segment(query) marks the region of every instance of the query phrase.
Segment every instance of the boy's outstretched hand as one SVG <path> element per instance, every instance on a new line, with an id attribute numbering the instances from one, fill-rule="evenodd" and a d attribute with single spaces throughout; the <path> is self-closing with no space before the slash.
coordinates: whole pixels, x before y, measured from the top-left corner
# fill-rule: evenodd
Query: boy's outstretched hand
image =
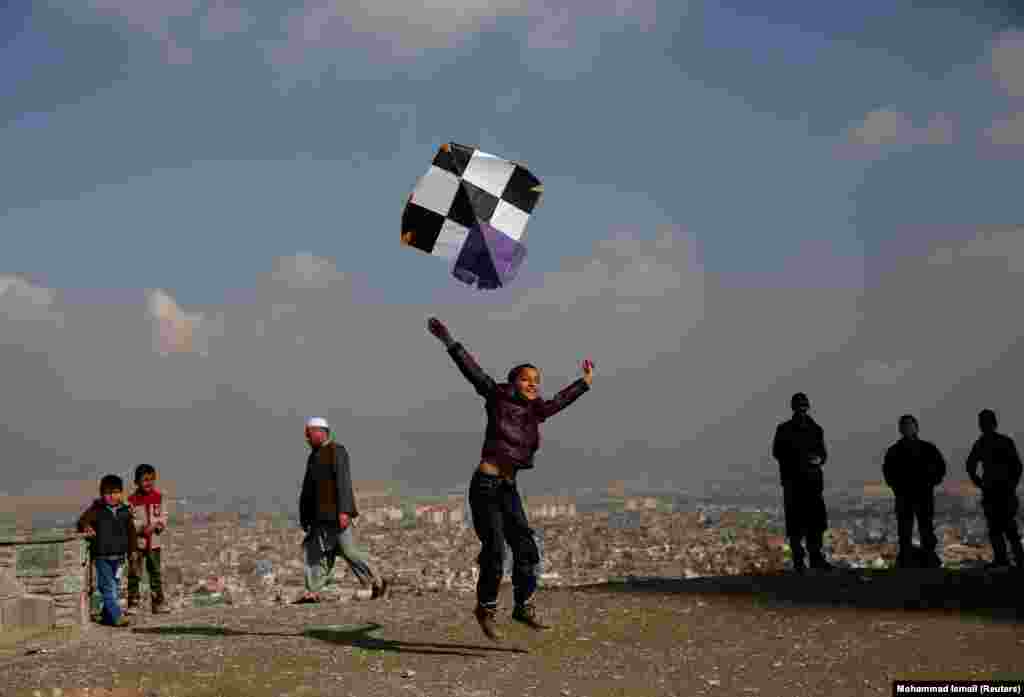
<path id="1" fill-rule="evenodd" d="M 587 358 L 582 362 L 583 378 L 589 387 L 592 383 L 593 377 L 594 364 L 591 359 Z"/>
<path id="2" fill-rule="evenodd" d="M 442 322 L 436 318 L 430 318 L 428 321 L 428 331 L 448 347 L 453 341 L 450 332 Z"/>

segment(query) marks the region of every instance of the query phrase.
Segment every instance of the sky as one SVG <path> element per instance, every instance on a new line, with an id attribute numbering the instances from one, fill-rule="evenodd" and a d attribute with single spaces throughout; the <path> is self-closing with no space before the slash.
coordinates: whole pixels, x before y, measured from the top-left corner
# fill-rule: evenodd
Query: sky
<path id="1" fill-rule="evenodd" d="M 217 491 L 229 496 L 294 496 L 304 468 L 303 419 L 326 415 L 351 454 L 355 479 L 391 479 L 412 491 L 464 486 L 478 461 L 484 423 L 482 403 L 424 327 L 427 317 L 440 316 L 493 376 L 524 360 L 540 366 L 547 397 L 576 378 L 586 355 L 597 363 L 593 391 L 545 425 L 536 468 L 520 478 L 524 491 L 569 493 L 620 479 L 637 488 L 699 489 L 706 482 L 775 475 L 770 438 L 794 391 L 807 391 L 831 451 L 831 482 L 879 479 L 881 452 L 895 440 L 898 416 L 914 412 L 960 478 L 981 407 L 998 411 L 1005 433 L 1024 434 L 1024 417 L 1014 376 L 1024 369 L 1017 299 L 1024 290 L 1024 229 L 1019 182 L 1024 174 L 1024 17 L 1008 2 L 874 0 L 838 5 L 794 0 L 779 8 L 750 0 L 437 0 L 411 10 L 403 0 L 310 0 L 293 4 L 223 0 L 17 0 L 0 6 L 0 251 L 0 493 L 44 495 L 64 480 L 95 478 L 149 461 L 184 491 Z M 544 181 L 545 196 L 530 225 L 527 261 L 513 285 L 487 293 L 452 280 L 444 263 L 399 245 L 400 209 L 441 142 L 463 142 L 526 164 Z"/>

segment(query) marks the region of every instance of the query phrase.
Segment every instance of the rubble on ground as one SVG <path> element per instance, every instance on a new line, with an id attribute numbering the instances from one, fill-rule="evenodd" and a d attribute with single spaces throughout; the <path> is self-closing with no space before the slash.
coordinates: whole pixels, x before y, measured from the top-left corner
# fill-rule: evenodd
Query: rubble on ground
<path id="1" fill-rule="evenodd" d="M 789 568 L 790 556 L 778 509 L 738 510 L 705 506 L 701 510 L 665 512 L 649 507 L 617 512 L 589 512 L 559 517 L 543 517 L 531 521 L 544 550 L 540 584 L 550 587 L 594 584 L 628 576 L 690 578 L 698 576 L 779 573 Z M 171 609 L 199 605 L 271 605 L 295 601 L 303 592 L 302 530 L 280 517 L 258 517 L 253 524 L 241 524 L 237 516 L 224 515 L 171 526 L 163 536 L 163 577 L 168 604 Z M 383 517 L 359 520 L 354 530 L 356 544 L 367 552 L 371 568 L 391 580 L 392 593 L 461 593 L 471 597 L 476 587 L 479 540 L 463 518 L 451 516 L 432 523 L 429 517 L 411 522 Z M 892 521 L 872 520 L 864 516 L 843 527 L 830 528 L 826 536 L 826 553 L 837 566 L 848 568 L 878 568 L 892 565 L 897 554 Z M 956 526 L 944 522 L 937 527 L 944 564 L 949 567 L 971 567 L 988 554 L 987 541 L 978 534 L 978 525 Z M 323 594 L 326 601 L 357 600 L 368 595 L 339 557 L 335 577 Z M 143 601 L 140 612 L 148 612 L 149 604 Z"/>

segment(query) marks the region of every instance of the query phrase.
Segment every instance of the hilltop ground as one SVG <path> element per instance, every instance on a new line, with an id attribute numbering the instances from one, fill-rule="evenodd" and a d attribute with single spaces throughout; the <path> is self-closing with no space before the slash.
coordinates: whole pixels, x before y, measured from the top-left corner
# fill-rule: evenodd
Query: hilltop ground
<path id="1" fill-rule="evenodd" d="M 36 688 L 142 686 L 152 695 L 269 697 L 311 695 L 498 697 L 502 695 L 589 697 L 676 695 L 830 695 L 836 697 L 891 694 L 891 680 L 902 677 L 1024 679 L 1020 658 L 1024 653 L 1024 612 L 1019 575 L 953 571 L 846 573 L 802 578 L 783 575 L 688 579 L 546 590 L 539 599 L 557 626 L 542 635 L 504 620 L 507 638 L 501 645 L 485 640 L 471 616 L 472 596 L 458 593 L 406 594 L 380 602 L 340 602 L 312 606 L 188 608 L 165 617 L 140 616 L 134 630 L 90 627 L 82 638 L 71 643 L 31 644 L 47 651 L 0 658 L 0 695 L 27 696 Z M 501 599 L 506 612 L 511 600 L 507 585 Z"/>

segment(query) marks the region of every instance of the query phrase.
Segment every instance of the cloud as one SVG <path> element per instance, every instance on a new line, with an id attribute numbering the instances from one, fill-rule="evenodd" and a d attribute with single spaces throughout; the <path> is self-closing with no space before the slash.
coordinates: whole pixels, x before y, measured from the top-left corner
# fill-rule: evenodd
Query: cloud
<path id="1" fill-rule="evenodd" d="M 858 377 L 867 385 L 893 385 L 903 377 L 913 364 L 909 361 L 893 361 L 885 362 L 878 360 L 867 360 L 857 372 Z"/>
<path id="2" fill-rule="evenodd" d="M 948 246 L 938 248 L 927 258 L 930 264 L 940 266 L 951 266 L 963 259 L 991 259 L 1006 264 L 1006 269 L 1011 272 L 1024 272 L 1024 226 L 1011 226 L 1002 228 L 987 228 L 979 230 L 976 235 L 956 247 Z"/>
<path id="3" fill-rule="evenodd" d="M 1012 97 L 1024 97 L 1024 31 L 1016 30 L 1003 33 L 993 42 L 990 55 L 992 71 L 997 83 Z"/>
<path id="4" fill-rule="evenodd" d="M 1002 146 L 1015 146 L 1024 145 L 1024 112 L 1018 112 L 1007 118 L 995 120 L 989 128 L 985 130 L 985 135 L 993 145 Z"/>
<path id="5" fill-rule="evenodd" d="M 154 326 L 154 340 L 156 350 L 162 355 L 173 353 L 195 353 L 207 356 L 209 333 L 202 330 L 209 328 L 209 323 L 204 327 L 204 315 L 200 313 L 185 313 L 173 298 L 163 291 L 156 290 L 149 293 L 148 312 Z"/>
<path id="6" fill-rule="evenodd" d="M 63 317 L 61 313 L 54 311 L 53 306 L 56 299 L 56 293 L 49 289 L 32 284 L 17 276 L 8 276 L 0 275 L 0 317 L 12 322 L 29 321 L 43 321 L 61 323 Z"/>
<path id="7" fill-rule="evenodd" d="M 160 43 L 165 62 L 174 65 L 187 65 L 193 62 L 193 46 L 187 45 L 203 41 L 221 40 L 228 35 L 246 33 L 254 23 L 254 16 L 245 8 L 227 0 L 88 0 L 87 6 L 97 18 L 111 17 L 125 23 L 129 28 L 147 34 Z M 198 19 L 198 32 L 193 28 L 194 24 L 185 20 Z M 72 5 L 71 11 L 79 12 L 80 8 Z"/>
<path id="8" fill-rule="evenodd" d="M 89 7 L 100 15 L 112 15 L 121 18 L 132 28 L 149 34 L 161 43 L 165 60 L 169 64 L 190 64 L 192 60 L 192 49 L 180 43 L 180 37 L 173 33 L 170 25 L 172 20 L 188 18 L 194 15 L 201 6 L 200 0 L 88 0 Z"/>
<path id="9" fill-rule="evenodd" d="M 341 61 L 338 51 L 354 48 L 371 51 L 376 59 L 389 62 L 419 59 L 424 51 L 454 48 L 495 27 L 504 19 L 520 19 L 528 23 L 523 42 L 524 59 L 533 64 L 540 52 L 549 49 L 581 51 L 589 56 L 594 53 L 594 45 L 582 49 L 582 35 L 592 30 L 591 20 L 597 18 L 620 29 L 626 23 L 646 29 L 654 27 L 657 0 L 574 0 L 554 6 L 540 0 L 439 0 L 429 3 L 409 3 L 404 0 L 378 0 L 372 3 L 354 0 L 307 0 L 302 8 L 291 12 L 281 21 L 287 37 L 271 46 L 268 56 L 272 64 L 286 73 L 302 66 L 323 69 L 323 64 Z"/>
<path id="10" fill-rule="evenodd" d="M 377 0 L 371 3 L 358 0 L 307 0 L 302 8 L 290 12 L 282 21 L 288 38 L 272 48 L 271 59 L 274 63 L 293 64 L 305 60 L 309 51 L 318 48 L 344 48 L 359 38 L 384 45 L 397 57 L 408 58 L 425 49 L 449 48 L 492 23 L 499 17 L 520 15 L 526 11 L 526 0 L 441 0 L 429 3 L 409 3 L 404 0 Z"/>
<path id="11" fill-rule="evenodd" d="M 280 282 L 290 289 L 325 289 L 333 282 L 343 280 L 346 276 L 338 271 L 334 263 L 329 259 L 318 257 L 307 251 L 293 256 L 279 259 L 271 278 Z"/>
<path id="12" fill-rule="evenodd" d="M 216 0 L 209 8 L 203 19 L 201 35 L 204 39 L 211 40 L 220 39 L 230 34 L 237 34 L 246 32 L 254 22 L 254 19 L 247 9 L 237 5 L 229 4 L 223 0 Z"/>
<path id="13" fill-rule="evenodd" d="M 387 478 L 424 488 L 464 484 L 479 453 L 483 405 L 424 326 L 427 315 L 441 316 L 487 371 L 500 378 L 516 362 L 539 364 L 546 396 L 577 377 L 581 358 L 593 356 L 598 371 L 593 392 L 544 426 L 544 445 L 529 484 L 534 488 L 599 486 L 631 465 L 652 479 L 692 483 L 763 470 L 773 424 L 785 417 L 791 392 L 809 391 L 834 453 L 835 476 L 876 476 L 870 459 L 890 440 L 899 413 L 920 413 L 946 449 L 969 445 L 979 401 L 1000 409 L 1011 426 L 1015 386 L 1006 377 L 1024 370 L 1020 328 L 992 317 L 1015 317 L 1024 277 L 1024 230 L 1008 227 L 971 230 L 960 239 L 898 259 L 870 288 L 825 283 L 790 266 L 742 286 L 704 267 L 696 235 L 672 226 L 647 235 L 625 230 L 533 282 L 475 302 L 440 305 L 416 298 L 403 305 L 360 301 L 350 272 L 339 270 L 335 261 L 306 252 L 282 258 L 255 279 L 245 302 L 184 308 L 166 290 L 140 294 L 140 306 L 69 302 L 53 291 L 9 276 L 0 285 L 0 359 L 8 389 L 20 399 L 0 403 L 0 419 L 13 436 L 0 436 L 11 459 L 31 458 L 34 468 L 4 487 L 13 493 L 32 479 L 86 478 L 113 461 L 153 459 L 186 490 L 209 487 L 277 494 L 293 491 L 304 457 L 299 436 L 302 418 L 314 412 L 331 418 L 351 453 L 357 478 Z M 842 260 L 817 254 L 803 263 L 835 267 Z M 23 321 L 59 316 L 64 323 Z"/>
<path id="14" fill-rule="evenodd" d="M 903 112 L 886 108 L 869 112 L 859 124 L 848 128 L 846 132 L 847 142 L 852 145 L 870 148 L 879 148 L 891 146 L 922 145 L 940 145 L 953 143 L 955 126 L 953 119 L 949 115 L 941 113 L 934 114 L 923 127 L 916 127 L 910 116 Z"/>

